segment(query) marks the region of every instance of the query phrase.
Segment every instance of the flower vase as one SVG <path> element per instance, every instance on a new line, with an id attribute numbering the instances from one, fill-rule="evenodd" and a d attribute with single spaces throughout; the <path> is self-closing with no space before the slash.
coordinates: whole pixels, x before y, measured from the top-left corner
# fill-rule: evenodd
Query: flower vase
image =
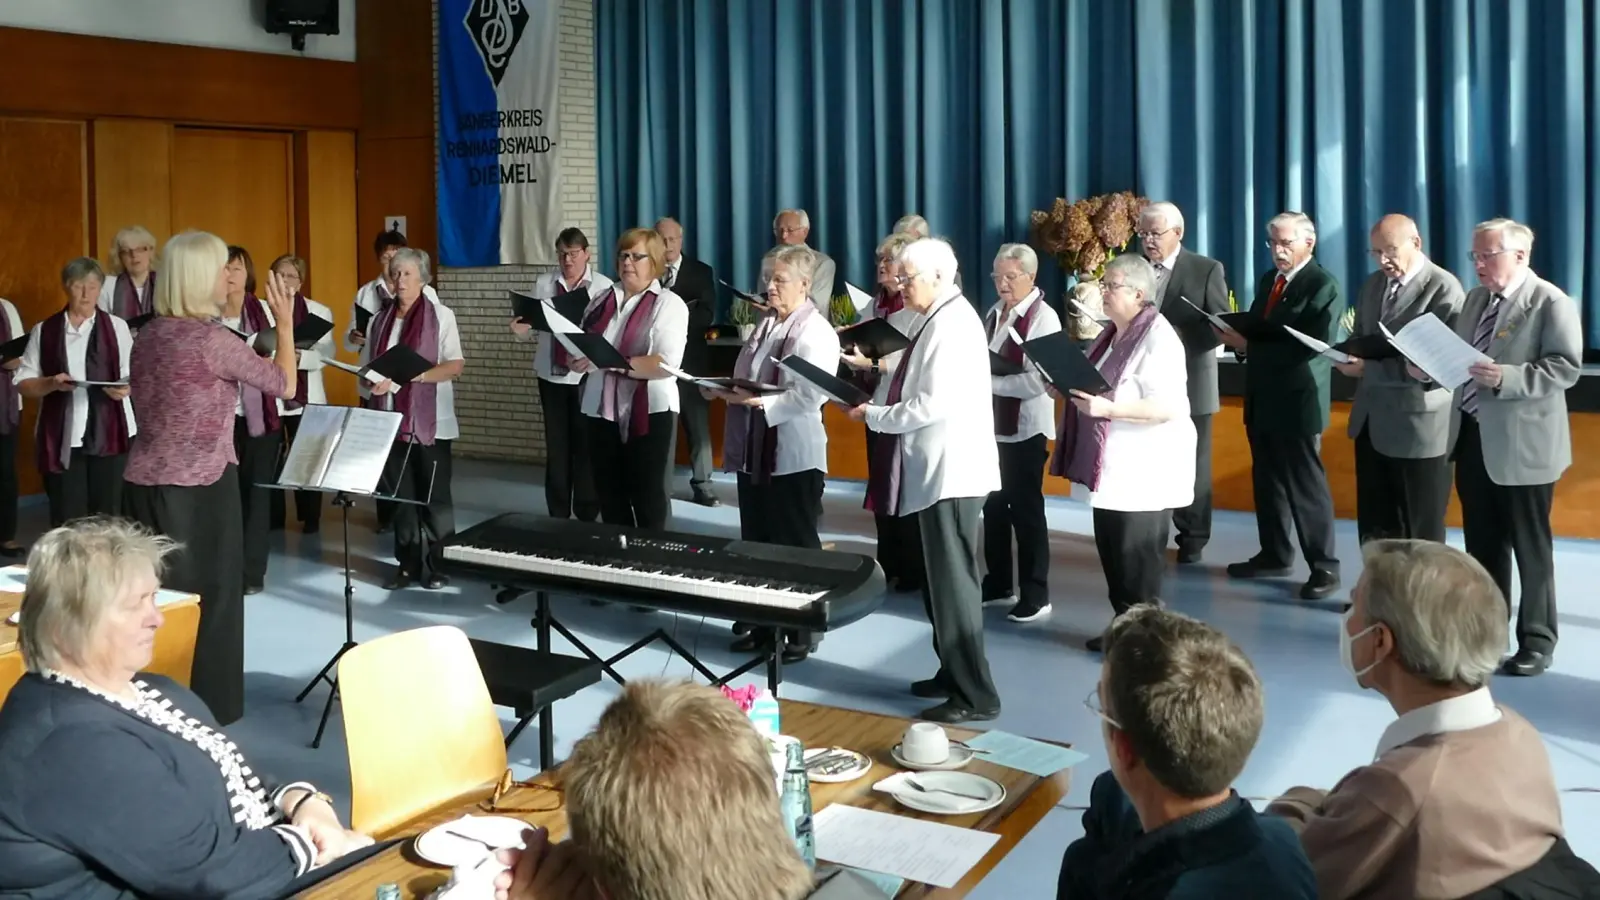
<path id="1" fill-rule="evenodd" d="M 742 324 L 737 326 L 737 332 L 741 342 L 747 342 L 755 329 L 755 324 Z"/>
<path id="2" fill-rule="evenodd" d="M 1101 287 L 1096 279 L 1082 278 L 1071 290 L 1068 295 L 1072 303 L 1067 304 L 1069 334 L 1074 340 L 1083 341 L 1094 340 L 1104 328 L 1098 320 L 1103 317 L 1103 300 Z"/>

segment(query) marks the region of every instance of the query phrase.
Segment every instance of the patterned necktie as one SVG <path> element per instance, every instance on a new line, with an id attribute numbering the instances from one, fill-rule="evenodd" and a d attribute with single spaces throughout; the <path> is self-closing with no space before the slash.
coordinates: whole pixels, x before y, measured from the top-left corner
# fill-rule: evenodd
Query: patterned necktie
<path id="1" fill-rule="evenodd" d="M 1381 307 L 1380 319 L 1386 322 L 1392 316 L 1395 301 L 1401 288 L 1401 284 L 1399 280 L 1395 279 L 1391 279 Z"/>
<path id="2" fill-rule="evenodd" d="M 1263 312 L 1263 317 L 1270 316 L 1274 308 L 1281 298 L 1286 287 L 1287 279 L 1285 275 L 1280 273 L 1277 277 L 1267 303 Z"/>
<path id="3" fill-rule="evenodd" d="M 1498 309 L 1504 298 L 1501 294 L 1494 294 L 1477 323 L 1472 342 L 1473 347 L 1481 353 L 1486 353 L 1491 342 L 1498 316 Z M 1478 383 L 1474 380 L 1469 380 L 1461 389 L 1460 405 L 1464 414 L 1476 417 L 1479 408 Z"/>
<path id="4" fill-rule="evenodd" d="M 671 290 L 675 283 L 677 268 L 672 266 L 668 266 L 663 282 L 663 287 Z"/>

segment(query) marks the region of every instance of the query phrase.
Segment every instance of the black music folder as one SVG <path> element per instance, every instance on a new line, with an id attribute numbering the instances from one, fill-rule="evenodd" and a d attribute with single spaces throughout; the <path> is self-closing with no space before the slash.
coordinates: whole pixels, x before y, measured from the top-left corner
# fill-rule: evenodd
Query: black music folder
<path id="1" fill-rule="evenodd" d="M 910 344 L 909 338 L 883 318 L 870 318 L 841 330 L 837 333 L 842 346 L 854 346 L 868 359 L 880 359 L 888 354 L 907 349 Z"/>
<path id="2" fill-rule="evenodd" d="M 1280 325 L 1268 321 L 1250 312 L 1235 312 L 1223 314 L 1218 317 L 1230 328 L 1250 341 L 1284 340 L 1288 337 Z"/>
<path id="3" fill-rule="evenodd" d="M 588 359 L 593 368 L 607 370 L 630 370 L 631 366 L 627 357 L 601 335 L 587 332 L 575 332 L 561 335 L 564 340 L 568 341 L 579 350 L 580 355 Z"/>
<path id="4" fill-rule="evenodd" d="M 333 329 L 333 322 L 316 315 L 307 314 L 301 322 L 294 326 L 293 338 L 295 347 L 302 350 L 311 348 Z"/>
<path id="5" fill-rule="evenodd" d="M 749 293 L 741 290 L 724 280 L 718 278 L 718 283 L 730 291 L 739 298 L 751 303 L 763 310 L 767 308 L 767 300 L 765 294 L 758 295 Z"/>
<path id="6" fill-rule="evenodd" d="M 590 299 L 587 289 L 577 289 L 559 295 L 552 299 L 541 299 L 515 290 L 508 292 L 514 311 L 519 320 L 533 326 L 535 330 L 547 333 L 556 333 L 545 313 L 544 303 L 549 303 L 559 315 L 576 325 L 580 324 Z"/>
<path id="7" fill-rule="evenodd" d="M 1075 390 L 1090 394 L 1106 394 L 1112 390 L 1096 366 L 1065 330 L 1023 342 L 1022 347 L 1024 354 L 1038 366 L 1043 377 L 1063 395 Z"/>
<path id="8" fill-rule="evenodd" d="M 1399 350 L 1392 345 L 1384 335 L 1380 333 L 1349 338 L 1332 347 L 1350 356 L 1366 360 L 1379 360 L 1397 358 L 1401 356 Z"/>
<path id="9" fill-rule="evenodd" d="M 785 388 L 779 385 L 762 383 L 748 379 L 732 377 L 710 377 L 694 379 L 696 384 L 709 384 L 719 389 L 729 391 L 738 390 L 757 395 L 770 395 L 784 392 Z"/>
<path id="10" fill-rule="evenodd" d="M 0 363 L 7 363 L 20 358 L 24 355 L 30 339 L 30 334 L 26 333 L 19 337 L 0 345 Z"/>
<path id="11" fill-rule="evenodd" d="M 1026 369 L 1023 363 L 1013 361 L 997 352 L 990 350 L 990 372 L 992 376 L 1010 376 L 1024 373 Z"/>
<path id="12" fill-rule="evenodd" d="M 397 385 L 404 385 L 410 383 L 418 376 L 434 367 L 435 364 L 428 361 L 410 348 L 402 344 L 397 344 L 363 367 L 362 372 L 371 372 L 393 382 Z"/>
<path id="13" fill-rule="evenodd" d="M 870 401 L 871 395 L 856 385 L 818 367 L 796 354 L 787 357 L 779 361 L 779 365 L 815 386 L 831 399 L 843 405 L 853 408 Z"/>
<path id="14" fill-rule="evenodd" d="M 126 321 L 126 323 L 130 329 L 137 329 L 142 327 L 154 318 L 156 314 L 153 311 L 133 318 Z"/>
<path id="15" fill-rule="evenodd" d="M 354 331 L 364 336 L 366 335 L 368 327 L 373 316 L 373 312 L 358 305 L 355 309 L 355 322 Z"/>

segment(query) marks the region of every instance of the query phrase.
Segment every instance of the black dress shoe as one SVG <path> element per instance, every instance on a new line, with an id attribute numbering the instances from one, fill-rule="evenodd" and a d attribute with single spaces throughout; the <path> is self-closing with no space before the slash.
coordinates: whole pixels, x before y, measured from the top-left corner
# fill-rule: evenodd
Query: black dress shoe
<path id="1" fill-rule="evenodd" d="M 1226 570 L 1229 577 L 1237 579 L 1273 578 L 1289 576 L 1293 570 L 1291 566 L 1275 565 L 1258 557 L 1254 557 L 1245 561 L 1228 565 Z"/>
<path id="2" fill-rule="evenodd" d="M 987 709 L 973 709 L 956 700 L 952 699 L 942 704 L 923 711 L 917 715 L 918 720 L 947 724 L 955 724 L 976 721 L 989 721 L 997 718 L 1000 712 L 999 707 Z"/>
<path id="3" fill-rule="evenodd" d="M 717 507 L 721 505 L 720 500 L 707 484 L 691 482 L 692 502 L 705 507 Z"/>
<path id="4" fill-rule="evenodd" d="M 949 692 L 937 678 L 913 682 L 911 686 L 911 693 L 916 697 L 927 699 L 941 699 L 948 698 Z"/>
<path id="5" fill-rule="evenodd" d="M 438 590 L 448 585 L 449 581 L 448 577 L 441 574 L 435 574 L 429 576 L 421 582 L 423 587 L 428 590 Z"/>
<path id="6" fill-rule="evenodd" d="M 1309 578 L 1300 589 L 1300 598 L 1307 600 L 1318 600 L 1328 597 L 1338 589 L 1341 582 L 1338 573 L 1323 569 L 1313 569 Z"/>
<path id="7" fill-rule="evenodd" d="M 1176 562 L 1180 565 L 1192 565 L 1200 563 L 1203 557 L 1203 550 L 1199 548 L 1191 548 L 1179 547 L 1176 556 Z"/>
<path id="8" fill-rule="evenodd" d="M 320 519 L 313 521 L 302 523 L 302 535 L 317 535 L 320 531 Z"/>
<path id="9" fill-rule="evenodd" d="M 1539 675 L 1548 669 L 1553 661 L 1551 654 L 1523 648 L 1502 663 L 1501 672 L 1506 675 L 1526 677 Z"/>
<path id="10" fill-rule="evenodd" d="M 247 596 L 259 594 L 263 592 L 265 586 L 257 584 L 259 585 L 247 585 L 244 590 L 244 594 Z"/>
<path id="11" fill-rule="evenodd" d="M 416 582 L 414 577 L 409 573 L 404 570 L 398 570 L 384 583 L 383 589 L 393 591 L 404 589 L 409 587 Z"/>

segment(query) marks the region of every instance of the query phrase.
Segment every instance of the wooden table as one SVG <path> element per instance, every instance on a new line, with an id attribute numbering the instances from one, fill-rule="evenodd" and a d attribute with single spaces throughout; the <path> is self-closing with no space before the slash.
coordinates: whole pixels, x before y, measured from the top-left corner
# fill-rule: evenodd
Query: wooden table
<path id="1" fill-rule="evenodd" d="M 898 897 L 958 898 L 966 896 L 1066 795 L 1069 785 L 1069 769 L 1046 779 L 976 760 L 965 770 L 988 777 L 1007 787 L 1007 801 L 989 812 L 956 816 L 937 816 L 914 812 L 871 790 L 871 785 L 899 770 L 888 754 L 909 725 L 911 720 L 794 701 L 781 701 L 783 732 L 801 739 L 807 747 L 840 745 L 860 750 L 873 758 L 875 766 L 865 777 L 845 784 L 812 784 L 811 789 L 814 812 L 839 803 L 1000 834 L 1000 839 L 954 889 L 944 890 L 909 882 Z M 424 898 L 449 879 L 449 870 L 415 861 L 408 840 L 300 895 L 306 898 L 362 898 L 374 896 L 377 887 L 388 882 L 400 885 L 402 898 Z M 491 792 L 487 785 L 479 798 L 430 813 L 407 825 L 395 834 L 415 834 L 465 814 L 485 814 L 475 804 Z M 522 814 L 517 817 L 548 829 L 553 840 L 564 840 L 568 829 L 564 809 L 552 812 Z M 504 798 L 505 806 L 536 806 L 549 802 L 550 792 L 523 789 Z M 967 739 L 978 732 L 950 727 L 953 737 Z M 553 779 L 548 771 L 536 780 L 547 783 Z"/>

